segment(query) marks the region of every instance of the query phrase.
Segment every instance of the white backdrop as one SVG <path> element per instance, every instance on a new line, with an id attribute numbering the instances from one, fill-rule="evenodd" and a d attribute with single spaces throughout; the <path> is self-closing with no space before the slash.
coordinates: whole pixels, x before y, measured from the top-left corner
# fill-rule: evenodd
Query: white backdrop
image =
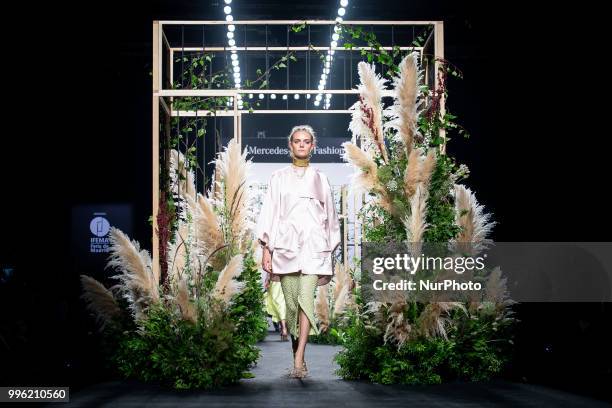
<path id="1" fill-rule="evenodd" d="M 346 163 L 311 163 L 310 166 L 315 167 L 322 171 L 328 178 L 333 186 L 348 185 L 350 182 L 350 176 L 354 172 L 353 168 Z M 252 169 L 248 183 L 262 183 L 266 184 L 273 171 L 290 165 L 290 161 L 288 159 L 286 163 L 254 163 Z"/>

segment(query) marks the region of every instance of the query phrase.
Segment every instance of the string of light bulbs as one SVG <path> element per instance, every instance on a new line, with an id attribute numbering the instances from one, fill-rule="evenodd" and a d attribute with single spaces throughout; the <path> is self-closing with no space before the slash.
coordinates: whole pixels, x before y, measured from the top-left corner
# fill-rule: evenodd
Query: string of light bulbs
<path id="1" fill-rule="evenodd" d="M 233 24 L 227 24 L 227 33 L 228 45 L 230 49 L 231 55 L 230 55 L 233 73 L 234 85 L 235 89 L 240 89 L 242 84 L 240 70 L 240 66 L 235 37 L 236 26 Z M 225 16 L 225 20 L 229 23 L 233 22 L 234 20 L 232 13 L 232 8 L 230 5 L 233 0 L 224 0 L 225 5 L 223 9 Z M 240 94 L 237 95 L 238 103 L 238 109 L 243 109 L 243 102 Z M 227 104 L 229 106 L 233 106 L 233 98 L 230 97 L 230 99 Z"/>
<path id="2" fill-rule="evenodd" d="M 340 6 L 337 12 L 338 15 L 335 20 L 337 23 L 334 27 L 333 33 L 331 39 L 330 48 L 328 51 L 323 63 L 322 73 L 320 79 L 318 87 L 319 93 L 315 96 L 314 105 L 318 107 L 322 103 L 323 97 L 323 92 L 326 88 L 328 79 L 331 81 L 331 69 L 335 52 L 334 47 L 335 49 L 338 45 L 340 29 L 339 24 L 343 22 L 343 17 L 346 13 L 346 8 L 348 5 L 348 0 L 340 0 Z M 332 94 L 328 93 L 325 96 L 325 100 L 323 104 L 324 109 L 329 109 L 331 101 Z"/>
<path id="3" fill-rule="evenodd" d="M 339 23 L 343 22 L 343 17 L 346 13 L 346 8 L 348 5 L 348 0 L 340 0 L 340 6 L 337 12 L 338 15 L 335 20 L 338 24 L 334 26 L 334 32 L 331 38 L 330 47 L 324 59 L 321 76 L 318 87 L 319 93 L 315 96 L 314 105 L 318 107 L 322 104 L 324 91 L 328 84 L 328 78 L 331 83 L 331 69 L 335 52 L 334 48 L 338 47 L 339 34 L 340 30 Z M 237 51 L 235 36 L 235 32 L 236 28 L 234 24 L 227 24 L 227 35 L 233 73 L 234 85 L 236 89 L 241 89 L 242 82 L 240 71 L 240 63 Z M 225 5 L 223 9 L 227 23 L 233 22 L 232 8 L 230 5 L 233 0 L 224 0 Z M 326 93 L 323 105 L 324 109 L 329 109 L 331 101 L 332 94 Z M 243 102 L 240 94 L 238 94 L 238 109 L 243 109 Z M 233 98 L 227 102 L 228 107 L 233 105 Z M 297 100 L 301 97 L 299 94 L 295 94 L 293 99 Z M 264 94 L 258 94 L 258 99 L 264 99 Z M 271 94 L 269 99 L 276 99 L 276 94 Z M 283 94 L 282 99 L 287 100 L 289 95 Z M 307 94 L 305 98 L 310 99 L 311 94 Z M 253 98 L 254 94 L 249 94 L 249 99 Z"/>

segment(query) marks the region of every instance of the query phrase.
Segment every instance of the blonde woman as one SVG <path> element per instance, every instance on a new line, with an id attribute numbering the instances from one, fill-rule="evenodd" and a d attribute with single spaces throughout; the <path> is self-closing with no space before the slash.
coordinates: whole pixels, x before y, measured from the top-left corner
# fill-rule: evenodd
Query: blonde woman
<path id="1" fill-rule="evenodd" d="M 341 239 L 339 222 L 330 184 L 326 176 L 318 169 L 310 166 L 310 158 L 316 145 L 316 134 L 310 126 L 300 125 L 293 128 L 288 137 L 288 145 L 292 159 L 292 164 L 276 171 L 271 175 L 259 217 L 256 231 L 257 237 L 263 248 L 262 267 L 274 279 L 279 279 L 285 299 L 287 323 L 292 342 L 294 366 L 289 376 L 296 378 L 302 378 L 306 376 L 305 350 L 309 334 L 319 334 L 314 314 L 314 298 L 316 287 L 328 283 L 333 276 L 332 254 L 339 244 Z"/>

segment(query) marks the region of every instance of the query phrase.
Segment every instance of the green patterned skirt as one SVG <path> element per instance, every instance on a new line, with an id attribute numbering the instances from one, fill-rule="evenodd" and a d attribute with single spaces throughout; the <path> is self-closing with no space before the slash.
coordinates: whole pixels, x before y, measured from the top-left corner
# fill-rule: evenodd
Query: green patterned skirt
<path id="1" fill-rule="evenodd" d="M 281 283 L 286 305 L 286 317 L 289 332 L 296 338 L 299 338 L 299 309 L 302 309 L 310 321 L 310 328 L 309 335 L 318 335 L 319 331 L 315 321 L 314 306 L 314 300 L 316 287 L 319 275 L 296 273 L 291 274 L 285 274 L 281 275 Z"/>

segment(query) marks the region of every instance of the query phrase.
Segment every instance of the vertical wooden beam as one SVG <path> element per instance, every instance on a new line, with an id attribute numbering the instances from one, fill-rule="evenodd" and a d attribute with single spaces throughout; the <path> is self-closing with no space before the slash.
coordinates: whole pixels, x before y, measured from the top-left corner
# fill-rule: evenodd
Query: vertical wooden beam
<path id="1" fill-rule="evenodd" d="M 233 99 L 233 136 L 235 140 L 241 149 L 241 143 L 239 131 L 239 125 L 238 102 L 237 95 L 239 94 L 234 94 Z"/>
<path id="2" fill-rule="evenodd" d="M 363 254 L 363 244 L 365 233 L 365 220 L 364 222 L 365 217 L 360 217 L 359 220 L 360 225 L 359 226 L 359 246 L 358 244 L 359 250 L 359 255 L 358 259 L 361 261 Z M 361 202 L 360 213 L 366 203 L 366 193 L 359 193 L 359 198 Z M 359 273 L 358 279 L 360 279 L 363 275 L 362 269 L 361 267 L 354 270 Z M 358 218 L 356 215 L 355 219 L 357 220 Z M 356 245 L 357 247 L 357 242 Z"/>
<path id="3" fill-rule="evenodd" d="M 161 35 L 160 26 L 158 21 L 153 21 L 153 74 L 152 119 L 152 191 L 152 268 L 155 276 L 159 276 L 160 271 L 159 256 L 159 248 L 157 215 L 159 211 L 159 196 L 160 192 L 159 179 L 159 133 L 160 126 L 159 115 L 160 103 L 158 93 L 161 88 L 161 79 L 162 73 L 160 68 L 161 56 Z"/>
<path id="4" fill-rule="evenodd" d="M 435 71 L 434 75 L 435 81 L 435 89 L 437 90 L 439 86 L 438 73 L 441 64 L 438 60 L 444 58 L 444 25 L 443 21 L 436 21 L 434 28 L 434 54 L 436 59 L 435 66 Z M 440 132 L 440 136 L 442 139 L 442 143 L 440 147 L 440 154 L 446 154 L 446 132 L 443 128 Z M 440 115 L 444 116 L 446 112 L 445 109 L 445 98 L 443 94 L 440 101 Z"/>
<path id="5" fill-rule="evenodd" d="M 242 113 L 240 110 L 237 114 L 238 118 L 237 117 L 238 131 L 238 144 L 242 152 L 243 147 L 242 144 Z"/>
<path id="6" fill-rule="evenodd" d="M 170 82 L 170 86 L 171 90 L 173 88 L 174 76 L 174 50 L 170 49 L 169 52 L 169 61 L 170 61 L 168 65 Z M 172 112 L 173 108 L 174 97 L 170 97 L 170 112 Z"/>
<path id="7" fill-rule="evenodd" d="M 360 245 L 362 238 L 362 223 L 359 219 L 358 215 L 362 208 L 362 200 L 361 198 L 363 193 L 353 193 L 353 232 L 354 240 L 353 238 L 354 246 L 354 257 L 360 259 L 361 255 Z"/>
<path id="8" fill-rule="evenodd" d="M 343 218 L 342 220 L 343 226 L 343 263 L 345 268 L 348 267 L 348 219 L 347 215 L 348 211 L 347 194 L 347 186 L 342 184 L 341 189 L 341 210 Z"/>
<path id="9" fill-rule="evenodd" d="M 424 72 L 424 80 L 423 84 L 428 85 L 429 85 L 429 75 L 428 73 L 429 69 L 429 65 L 426 59 L 422 58 L 421 57 L 421 61 Z"/>

